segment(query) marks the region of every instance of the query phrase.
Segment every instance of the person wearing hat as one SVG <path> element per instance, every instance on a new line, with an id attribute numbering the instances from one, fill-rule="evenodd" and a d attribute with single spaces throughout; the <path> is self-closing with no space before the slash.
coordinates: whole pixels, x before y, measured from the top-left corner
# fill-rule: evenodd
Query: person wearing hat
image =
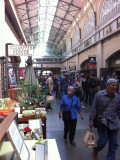
<path id="1" fill-rule="evenodd" d="M 118 84 L 117 80 L 114 78 L 110 78 L 107 80 L 106 89 L 101 91 L 97 92 L 94 100 L 89 118 L 89 128 L 92 129 L 94 125 L 94 120 L 97 116 L 97 130 L 99 139 L 98 139 L 97 143 L 97 147 L 93 148 L 92 156 L 95 158 L 97 158 L 98 154 L 98 152 L 102 150 L 106 145 L 109 140 L 109 145 L 107 154 L 106 159 L 107 160 L 115 160 L 115 156 L 118 146 L 118 131 L 119 127 L 118 125 L 117 116 L 120 120 L 120 95 L 116 93 L 117 88 Z"/>
<path id="2" fill-rule="evenodd" d="M 69 132 L 69 136 L 70 144 L 75 147 L 76 145 L 74 141 L 75 132 L 76 128 L 77 120 L 77 112 L 79 113 L 82 120 L 83 120 L 83 117 L 80 105 L 78 101 L 78 99 L 75 95 L 74 97 L 74 88 L 73 86 L 69 86 L 67 90 L 67 95 L 64 95 L 62 99 L 62 101 L 60 106 L 59 115 L 59 119 L 61 119 L 61 113 L 64 112 L 63 117 L 62 116 L 64 123 L 64 139 L 66 142 L 67 138 Z M 66 117 L 66 115 L 68 115 L 67 113 L 71 113 L 69 115 L 71 116 L 67 117 L 69 116 Z"/>

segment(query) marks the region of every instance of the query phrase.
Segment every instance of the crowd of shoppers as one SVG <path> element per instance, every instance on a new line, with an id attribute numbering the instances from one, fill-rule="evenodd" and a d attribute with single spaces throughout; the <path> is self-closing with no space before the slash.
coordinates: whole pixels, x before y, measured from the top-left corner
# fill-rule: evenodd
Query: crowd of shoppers
<path id="1" fill-rule="evenodd" d="M 117 116 L 118 116 L 120 120 L 120 77 L 117 77 L 114 73 L 110 76 L 107 77 L 104 82 L 105 88 L 104 90 L 100 90 L 100 81 L 93 72 L 90 77 L 82 75 L 75 76 L 77 77 L 72 77 L 72 75 L 57 75 L 53 76 L 50 72 L 49 76 L 44 78 L 43 85 L 45 88 L 49 90 L 49 94 L 52 95 L 54 89 L 56 99 L 61 99 L 61 101 L 59 113 L 59 118 L 63 117 L 62 118 L 64 122 L 64 140 L 66 140 L 69 133 L 69 136 L 70 144 L 75 147 L 76 145 L 74 141 L 75 132 L 76 128 L 77 120 L 77 112 L 79 113 L 82 120 L 83 120 L 82 110 L 81 108 L 85 109 L 84 104 L 88 104 L 87 106 L 91 106 L 91 110 L 89 118 L 89 126 L 90 130 L 93 128 L 94 124 L 94 120 L 97 116 L 97 130 L 99 139 L 98 139 L 97 143 L 97 147 L 93 148 L 93 152 L 92 154 L 94 158 L 96 158 L 98 154 L 98 152 L 102 150 L 109 140 L 108 154 L 107 152 L 106 160 L 115 160 L 115 154 L 118 147 L 118 130 L 119 128 L 117 120 Z M 47 105 L 47 110 L 53 110 L 50 104 L 50 102 L 48 106 Z"/>

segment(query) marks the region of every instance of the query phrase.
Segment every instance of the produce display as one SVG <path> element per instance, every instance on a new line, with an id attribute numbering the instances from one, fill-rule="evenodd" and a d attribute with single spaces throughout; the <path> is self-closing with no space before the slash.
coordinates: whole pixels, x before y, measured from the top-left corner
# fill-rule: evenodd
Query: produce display
<path id="1" fill-rule="evenodd" d="M 15 106 L 16 106 L 18 102 L 15 101 L 10 99 L 11 98 L 3 98 L 5 99 L 0 99 L 0 118 L 6 117 L 7 116 L 9 112 L 14 112 L 15 110 Z"/>

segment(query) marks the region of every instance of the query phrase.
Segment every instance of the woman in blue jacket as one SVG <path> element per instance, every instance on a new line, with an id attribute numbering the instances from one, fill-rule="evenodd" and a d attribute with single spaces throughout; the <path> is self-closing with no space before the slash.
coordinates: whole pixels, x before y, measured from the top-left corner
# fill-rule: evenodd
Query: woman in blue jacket
<path id="1" fill-rule="evenodd" d="M 67 95 L 64 95 L 62 99 L 62 101 L 60 107 L 59 114 L 59 118 L 61 118 L 61 114 L 63 111 L 66 115 L 67 114 L 69 110 L 70 112 L 70 118 L 66 120 L 65 119 L 63 116 L 64 126 L 64 139 L 67 140 L 67 136 L 69 132 L 69 136 L 70 144 L 75 147 L 76 145 L 74 141 L 75 132 L 76 128 L 77 120 L 77 112 L 79 113 L 82 120 L 83 120 L 83 118 L 80 105 L 78 101 L 78 99 L 75 95 L 74 97 L 74 88 L 73 86 L 69 86 L 67 91 Z"/>

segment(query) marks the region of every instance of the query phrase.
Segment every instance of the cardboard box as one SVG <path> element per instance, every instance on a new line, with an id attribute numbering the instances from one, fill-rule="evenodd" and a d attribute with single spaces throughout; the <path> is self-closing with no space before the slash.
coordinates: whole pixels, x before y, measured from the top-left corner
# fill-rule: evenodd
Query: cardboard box
<path id="1" fill-rule="evenodd" d="M 46 140 L 38 140 L 36 144 L 36 160 L 48 160 L 48 141 Z"/>

